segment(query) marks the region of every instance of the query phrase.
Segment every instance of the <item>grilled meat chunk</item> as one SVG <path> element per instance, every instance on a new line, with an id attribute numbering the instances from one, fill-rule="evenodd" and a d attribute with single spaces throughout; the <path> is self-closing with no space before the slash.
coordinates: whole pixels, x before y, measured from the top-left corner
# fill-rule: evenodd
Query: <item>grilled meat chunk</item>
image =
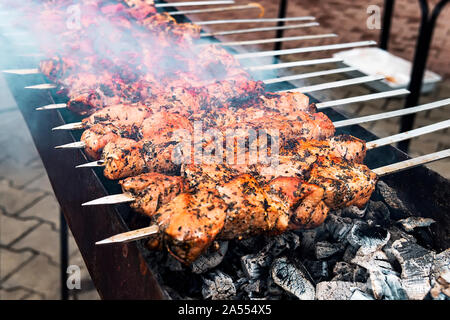
<path id="1" fill-rule="evenodd" d="M 178 176 L 170 176 L 154 172 L 133 177 L 127 178 L 119 182 L 124 192 L 131 193 L 136 200 L 130 206 L 138 212 L 151 217 L 156 213 L 160 206 L 169 202 L 179 194 L 187 190 L 186 184 L 183 178 Z"/>

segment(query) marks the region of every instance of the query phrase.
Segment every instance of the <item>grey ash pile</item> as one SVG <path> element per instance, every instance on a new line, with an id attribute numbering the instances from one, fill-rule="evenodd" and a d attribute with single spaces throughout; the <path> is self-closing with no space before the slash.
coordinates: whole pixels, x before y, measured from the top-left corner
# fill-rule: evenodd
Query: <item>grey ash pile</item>
<path id="1" fill-rule="evenodd" d="M 189 267 L 183 265 L 166 253 L 147 251 L 147 261 L 170 298 L 175 299 L 244 299 L 361 300 L 384 299 L 390 300 L 419 299 L 450 299 L 450 248 L 440 253 L 433 249 L 433 242 L 430 226 L 435 222 L 431 219 L 415 217 L 404 203 L 397 197 L 396 192 L 383 182 L 379 182 L 375 193 L 364 211 L 354 207 L 330 213 L 324 224 L 316 229 L 290 232 L 274 237 L 263 236 L 220 243 L 202 256 Z"/>

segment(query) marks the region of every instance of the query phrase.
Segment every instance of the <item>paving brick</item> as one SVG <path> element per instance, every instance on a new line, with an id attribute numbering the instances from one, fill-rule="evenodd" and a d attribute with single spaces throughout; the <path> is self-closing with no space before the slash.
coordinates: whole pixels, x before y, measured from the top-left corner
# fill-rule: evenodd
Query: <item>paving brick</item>
<path id="1" fill-rule="evenodd" d="M 6 277 L 12 273 L 12 272 L 16 271 L 32 258 L 33 256 L 32 252 L 28 251 L 22 252 L 14 252 L 8 249 L 0 248 L 0 282 Z"/>
<path id="2" fill-rule="evenodd" d="M 30 248 L 40 252 L 51 258 L 52 262 L 57 263 L 59 262 L 59 232 L 52 229 L 51 224 L 43 223 L 35 229 L 13 245 L 13 249 L 20 250 Z"/>
<path id="3" fill-rule="evenodd" d="M 21 300 L 26 297 L 30 295 L 30 291 L 22 288 L 14 288 L 10 290 L 0 289 L 0 300 Z"/>
<path id="4" fill-rule="evenodd" d="M 29 263 L 22 268 L 21 271 L 14 274 L 5 281 L 2 286 L 8 289 L 9 288 L 20 287 L 29 288 L 44 295 L 43 298 L 48 299 L 59 299 L 60 287 L 60 271 L 58 267 L 51 263 L 47 257 L 43 255 L 38 255 Z"/>
<path id="5" fill-rule="evenodd" d="M 8 157 L 0 161 L 0 173 L 2 177 L 12 182 L 13 186 L 17 188 L 21 188 L 27 186 L 28 184 L 44 174 L 45 170 L 41 167 L 28 167 L 20 163 L 12 157 Z"/>
<path id="6" fill-rule="evenodd" d="M 53 195 L 48 195 L 43 198 L 36 203 L 31 207 L 24 211 L 19 214 L 20 217 L 27 218 L 36 218 L 47 222 L 52 224 L 54 229 L 59 229 L 59 206 L 56 200 Z"/>
<path id="7" fill-rule="evenodd" d="M 48 193 L 53 194 L 53 190 L 50 183 L 46 172 L 39 177 L 34 180 L 28 184 L 27 185 L 28 189 L 33 190 L 37 189 Z M 42 165 L 41 163 L 41 167 L 42 169 Z"/>
<path id="8" fill-rule="evenodd" d="M 31 230 L 39 224 L 39 221 L 29 220 L 21 220 L 6 216 L 4 214 L 0 214 L 0 243 L 4 246 L 6 246 L 13 242 Z"/>
<path id="9" fill-rule="evenodd" d="M 0 182 L 0 207 L 4 209 L 8 214 L 15 214 L 34 204 L 34 202 L 38 200 L 44 196 L 44 193 L 41 191 L 35 191 L 26 189 L 20 189 L 12 187 L 10 182 L 3 178 Z"/>

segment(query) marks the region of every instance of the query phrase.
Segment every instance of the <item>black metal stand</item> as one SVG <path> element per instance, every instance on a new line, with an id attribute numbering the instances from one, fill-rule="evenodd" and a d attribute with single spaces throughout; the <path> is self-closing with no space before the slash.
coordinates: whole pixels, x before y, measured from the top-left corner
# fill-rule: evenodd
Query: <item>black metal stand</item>
<path id="1" fill-rule="evenodd" d="M 436 24 L 437 19 L 441 11 L 448 2 L 448 0 L 442 0 L 435 6 L 430 15 L 430 10 L 426 0 L 419 0 L 422 15 L 418 41 L 417 41 L 413 65 L 408 90 L 411 92 L 408 96 L 404 108 L 408 108 L 417 105 L 421 92 L 423 79 L 425 71 L 434 29 Z M 415 113 L 407 116 L 402 117 L 400 132 L 411 130 L 414 127 Z M 399 142 L 398 148 L 405 152 L 408 152 L 410 140 Z"/>
<path id="2" fill-rule="evenodd" d="M 385 0 L 384 5 L 383 19 L 383 23 L 380 38 L 380 43 L 379 47 L 382 49 L 387 51 L 388 47 L 389 35 L 390 37 L 391 24 L 395 1 L 393 0 Z"/>
<path id="3" fill-rule="evenodd" d="M 68 260 L 68 231 L 67 224 L 65 220 L 64 214 L 60 210 L 60 266 L 61 288 L 61 300 L 68 300 L 67 276 Z"/>
<path id="4" fill-rule="evenodd" d="M 280 0 L 279 5 L 278 18 L 282 19 L 286 17 L 288 0 Z M 282 46 L 282 42 L 276 42 L 274 46 L 274 50 L 281 50 Z M 282 38 L 284 33 L 284 30 L 277 30 L 276 33 L 276 38 Z M 277 22 L 277 26 L 284 26 L 286 22 L 282 21 Z M 274 62 L 276 63 L 278 59 L 278 55 L 274 57 Z"/>

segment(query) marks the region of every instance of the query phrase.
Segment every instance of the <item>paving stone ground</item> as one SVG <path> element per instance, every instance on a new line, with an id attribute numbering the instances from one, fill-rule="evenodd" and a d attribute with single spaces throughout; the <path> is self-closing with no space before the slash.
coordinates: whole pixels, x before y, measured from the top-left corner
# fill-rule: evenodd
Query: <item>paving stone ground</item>
<path id="1" fill-rule="evenodd" d="M 58 233 L 59 227 L 58 206 L 44 169 L 25 124 L 1 76 L 0 78 L 0 299 L 27 299 L 31 300 L 50 299 L 59 299 L 60 286 L 59 273 L 59 248 Z M 311 1 L 300 2 L 289 1 L 289 16 L 312 15 L 317 16 L 322 25 L 316 32 L 338 32 L 344 40 L 353 41 L 360 40 L 371 33 L 360 26 L 364 23 L 366 1 L 349 8 L 350 1 L 339 0 L 333 1 Z M 408 9 L 395 11 L 404 23 L 401 27 L 397 21 L 396 26 L 400 31 L 395 31 L 392 41 L 394 50 L 399 54 L 410 53 L 414 34 L 407 27 L 417 22 L 417 12 Z M 414 139 L 411 145 L 411 155 L 415 156 L 444 149 L 450 147 L 449 129 Z M 402 98 L 354 104 L 339 109 L 351 117 L 366 115 L 401 108 L 404 102 Z M 78 291 L 71 291 L 71 299 L 98 299 L 98 295 L 93 285 L 72 236 L 70 242 L 70 264 L 80 265 L 82 278 L 82 289 Z M 442 23 L 440 18 L 440 30 L 433 48 L 432 64 L 441 67 L 445 74 L 450 74 L 448 68 L 448 46 L 450 42 L 443 42 L 441 32 L 448 32 L 448 28 L 442 31 Z M 370 90 L 362 86 L 353 86 L 334 90 L 328 90 L 314 94 L 317 98 L 324 101 L 370 93 Z M 450 119 L 450 108 L 443 108 L 429 112 L 420 113 L 416 122 L 416 127 Z M 397 119 L 369 123 L 366 127 L 380 137 L 397 133 L 399 128 Z M 444 80 L 433 93 L 421 97 L 421 104 L 449 97 L 450 87 L 450 80 Z M 428 166 L 450 179 L 450 160 L 444 160 Z M 313 79 L 309 82 L 298 82 L 299 86 L 329 81 L 344 79 L 343 75 L 336 75 Z M 277 1 L 261 0 L 267 11 L 266 17 L 276 16 Z M 286 44 L 285 48 L 332 43 L 328 40 L 313 40 L 305 43 L 293 42 Z M 268 38 L 275 35 L 268 33 L 229 37 L 230 40 Z M 335 66 L 323 65 L 319 67 L 301 68 L 291 71 L 298 73 L 330 68 Z M 225 12 L 214 16 L 215 19 L 234 17 L 246 17 L 239 13 Z M 301 57 L 295 56 L 284 57 L 287 60 L 293 60 L 319 58 L 321 54 L 313 55 L 309 54 Z M 215 27 L 215 30 L 236 29 L 250 26 L 223 25 Z M 285 35 L 295 35 L 306 34 L 312 30 L 288 31 Z M 212 19 L 212 17 L 198 16 L 196 21 Z M 441 44 L 443 49 L 438 51 L 436 44 Z M 405 7 L 403 0 L 400 7 Z M 378 0 L 374 4 L 382 3 Z M 266 45 L 265 49 L 272 48 Z"/>

